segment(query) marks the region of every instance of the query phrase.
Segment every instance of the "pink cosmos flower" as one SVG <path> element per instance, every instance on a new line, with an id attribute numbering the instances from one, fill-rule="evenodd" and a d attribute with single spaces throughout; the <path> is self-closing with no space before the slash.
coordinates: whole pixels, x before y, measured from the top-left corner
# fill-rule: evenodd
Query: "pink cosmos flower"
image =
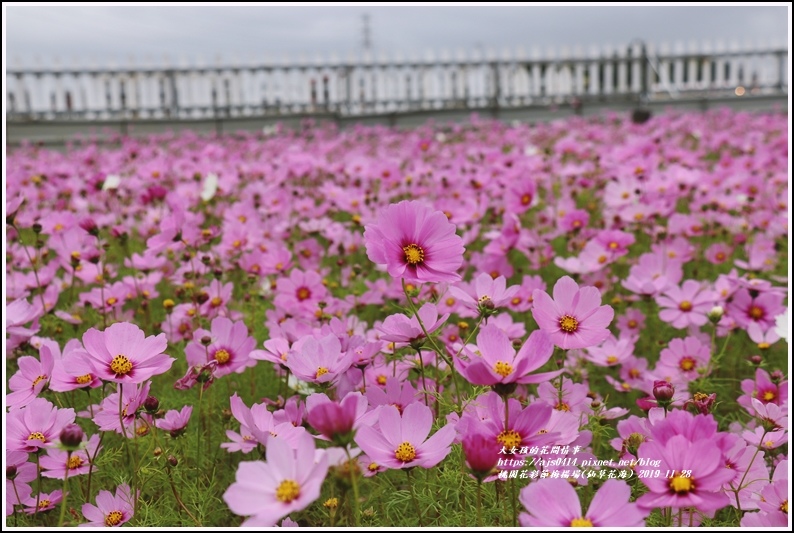
<path id="1" fill-rule="evenodd" d="M 477 478 L 482 479 L 492 473 L 501 458 L 499 454 L 501 446 L 486 435 L 474 429 L 470 429 L 462 439 L 462 446 L 468 467 Z"/>
<path id="2" fill-rule="evenodd" d="M 449 316 L 449 313 L 445 314 L 439 318 L 437 307 L 431 303 L 425 303 L 417 312 L 417 314 L 409 318 L 406 315 L 399 313 L 391 315 L 386 318 L 381 326 L 376 326 L 375 329 L 380 332 L 380 339 L 386 341 L 407 344 L 425 337 L 424 332 L 419 322 L 420 319 L 425 328 L 428 333 L 432 333 L 442 326 Z"/>
<path id="3" fill-rule="evenodd" d="M 102 382 L 97 376 L 79 339 L 70 339 L 64 347 L 62 353 L 58 352 L 58 347 L 56 343 L 50 344 L 50 349 L 55 357 L 55 361 L 49 386 L 52 391 L 65 392 L 82 388 L 96 388 L 101 386 Z"/>
<path id="4" fill-rule="evenodd" d="M 421 403 L 413 403 L 404 408 L 402 414 L 393 406 L 381 406 L 378 421 L 380 432 L 368 426 L 362 426 L 357 432 L 355 441 L 359 446 L 375 463 L 389 468 L 398 469 L 416 467 L 430 468 L 441 462 L 450 453 L 450 446 L 455 438 L 455 430 L 453 424 L 447 424 L 428 439 L 433 422 L 433 415 L 430 408 Z"/>
<path id="5" fill-rule="evenodd" d="M 26 407 L 13 409 L 7 414 L 6 423 L 6 449 L 12 451 L 19 451 L 33 453 L 42 448 L 46 448 L 58 439 L 61 431 L 65 426 L 74 422 L 75 418 L 75 413 L 73 409 L 58 409 L 50 402 L 42 398 L 34 398 Z"/>
<path id="6" fill-rule="evenodd" d="M 777 383 L 773 382 L 769 373 L 765 369 L 757 368 L 755 375 L 755 379 L 746 379 L 741 381 L 741 388 L 744 393 L 737 399 L 737 403 L 743 406 L 749 413 L 754 415 L 755 411 L 752 404 L 752 399 L 757 399 L 765 404 L 769 403 L 773 403 L 779 406 L 787 405 L 788 397 L 788 383 L 786 379 Z"/>
<path id="7" fill-rule="evenodd" d="M 40 457 L 40 463 L 43 471 L 41 476 L 63 480 L 64 476 L 72 477 L 89 473 L 90 458 L 95 456 L 98 450 L 100 442 L 99 435 L 95 433 L 91 438 L 84 442 L 85 447 L 75 451 L 70 456 L 66 451 L 55 448 L 49 448 L 46 455 Z"/>
<path id="8" fill-rule="evenodd" d="M 119 383 L 137 384 L 145 381 L 153 376 L 168 371 L 175 360 L 163 353 L 167 346 L 165 334 L 146 337 L 144 331 L 134 324 L 123 322 L 114 324 L 101 332 L 93 328 L 89 329 L 83 336 L 83 343 L 94 371 L 103 380 Z"/>
<path id="9" fill-rule="evenodd" d="M 630 338 L 624 338 L 618 339 L 611 335 L 599 346 L 592 346 L 586 350 L 586 359 L 598 366 L 608 367 L 620 364 L 633 355 L 635 344 Z"/>
<path id="10" fill-rule="evenodd" d="M 40 361 L 30 356 L 24 356 L 17 359 L 19 370 L 9 379 L 8 386 L 13 392 L 6 396 L 7 407 L 23 407 L 35 399 L 49 383 L 52 374 L 55 361 L 50 348 L 47 344 L 42 344 L 40 351 Z"/>
<path id="11" fill-rule="evenodd" d="M 156 420 L 155 424 L 157 428 L 170 433 L 171 437 L 176 437 L 184 433 L 192 413 L 193 406 L 184 406 L 180 411 L 174 410 L 170 410 L 166 412 L 163 418 Z"/>
<path id="12" fill-rule="evenodd" d="M 139 386 L 128 385 L 122 388 L 121 415 L 121 422 L 119 412 L 119 391 L 108 395 L 100 404 L 100 410 L 94 414 L 93 420 L 102 431 L 115 431 L 130 438 L 135 436 L 135 429 L 136 415 L 147 397 L 151 386 L 151 381 L 148 381 Z M 123 421 L 124 427 L 120 426 Z M 133 429 L 128 429 L 131 425 Z"/>
<path id="13" fill-rule="evenodd" d="M 114 495 L 105 490 L 100 491 L 96 498 L 96 506 L 86 502 L 82 507 L 81 512 L 88 522 L 80 525 L 82 527 L 118 527 L 132 519 L 134 507 L 130 489 L 128 485 L 123 484 L 118 486 Z"/>
<path id="14" fill-rule="evenodd" d="M 480 273 L 471 284 L 463 283 L 450 287 L 449 291 L 450 295 L 456 298 L 467 308 L 475 312 L 465 316 L 475 316 L 481 309 L 490 310 L 506 306 L 520 287 L 516 285 L 507 288 L 505 276 L 499 276 L 494 279 L 489 273 Z"/>
<path id="15" fill-rule="evenodd" d="M 705 288 L 699 281 L 688 279 L 680 287 L 672 286 L 661 296 L 657 297 L 657 302 L 661 308 L 659 316 L 662 320 L 669 323 L 677 329 L 683 329 L 689 326 L 704 326 L 708 321 L 707 313 L 717 304 L 717 297 L 715 292 Z"/>
<path id="16" fill-rule="evenodd" d="M 694 440 L 684 434 L 676 434 L 665 441 L 651 440 L 640 445 L 638 452 L 638 459 L 661 461 L 657 468 L 662 472 L 674 472 L 670 477 L 643 478 L 642 482 L 649 488 L 649 492 L 641 496 L 637 501 L 638 507 L 648 510 L 665 507 L 679 508 L 696 507 L 700 512 L 710 513 L 730 504 L 728 497 L 721 490 L 722 484 L 733 479 L 735 473 L 724 466 L 722 453 L 714 453 L 714 441 L 710 438 Z"/>
<path id="17" fill-rule="evenodd" d="M 304 509 L 320 496 L 321 487 L 328 470 L 328 457 L 326 453 L 315 454 L 314 439 L 306 433 L 298 442 L 295 448 L 281 438 L 272 438 L 267 447 L 267 461 L 241 462 L 236 474 L 236 481 L 224 493 L 223 498 L 233 513 L 250 517 L 241 525 L 246 526 L 271 527 L 280 519 L 292 512 Z"/>
<path id="18" fill-rule="evenodd" d="M 760 292 L 750 289 L 741 288 L 734 293 L 726 310 L 728 315 L 732 317 L 740 327 L 746 328 L 752 323 L 756 323 L 765 331 L 775 327 L 775 317 L 786 311 L 783 305 L 784 293 L 776 291 L 768 291 Z"/>
<path id="19" fill-rule="evenodd" d="M 277 436 L 284 440 L 294 447 L 298 442 L 302 435 L 306 433 L 304 427 L 297 427 L 290 421 L 286 421 L 270 412 L 264 403 L 254 404 L 249 409 L 240 398 L 236 393 L 230 398 L 231 413 L 240 424 L 240 434 L 230 430 L 226 430 L 226 435 L 232 442 L 221 443 L 220 447 L 226 449 L 230 452 L 239 451 L 247 454 L 259 445 L 268 446 L 271 437 Z"/>
<path id="20" fill-rule="evenodd" d="M 683 276 L 682 263 L 663 254 L 657 253 L 647 253 L 640 256 L 638 263 L 630 268 L 629 275 L 622 283 L 625 288 L 637 294 L 655 296 L 678 284 Z"/>
<path id="21" fill-rule="evenodd" d="M 54 509 L 63 500 L 63 494 L 61 490 L 56 490 L 50 493 L 41 493 L 37 496 L 31 495 L 27 501 L 21 502 L 26 506 L 25 511 L 28 514 L 33 514 L 37 512 L 42 512 Z"/>
<path id="22" fill-rule="evenodd" d="M 572 278 L 566 276 L 559 279 L 553 288 L 554 300 L 544 291 L 534 290 L 533 316 L 541 329 L 547 332 L 552 342 L 563 349 L 587 348 L 601 343 L 611 334 L 607 328 L 615 315 L 611 306 L 601 306 L 601 294 L 596 287 L 584 287 L 580 289 L 578 285 Z"/>
<path id="23" fill-rule="evenodd" d="M 547 478 L 533 482 L 521 491 L 519 499 L 529 514 L 523 513 L 518 517 L 522 527 L 643 527 L 645 518 L 649 513 L 630 501 L 631 489 L 626 482 L 612 479 L 606 481 L 594 496 L 586 513 L 582 513 L 581 504 L 575 490 L 566 479 Z"/>
<path id="24" fill-rule="evenodd" d="M 554 348 L 548 335 L 542 330 L 534 331 L 517 354 L 507 335 L 499 328 L 490 324 L 481 328 L 477 338 L 476 352 L 472 353 L 468 349 L 468 362 L 458 357 L 455 361 L 461 374 L 471 383 L 477 385 L 494 385 L 498 383 L 538 383 L 557 377 L 563 370 L 532 375 L 528 375 L 545 364 L 551 356 Z"/>
<path id="25" fill-rule="evenodd" d="M 389 377 L 385 379 L 385 388 L 373 387 L 367 387 L 366 396 L 370 406 L 374 408 L 383 405 L 392 405 L 396 407 L 401 414 L 408 405 L 416 402 L 421 401 L 421 396 L 409 381 L 405 380 L 401 380 L 395 377 Z"/>
<path id="26" fill-rule="evenodd" d="M 417 201 L 403 201 L 396 204 L 392 204 L 381 211 L 377 223 L 367 225 L 364 235 L 369 259 L 377 264 L 385 266 L 391 276 L 417 282 L 455 282 L 461 279 L 457 272 L 463 263 L 463 240 L 455 234 L 456 228 L 441 211 L 435 211 Z"/>
<path id="27" fill-rule="evenodd" d="M 661 351 L 660 359 L 653 374 L 659 379 L 664 379 L 672 382 L 677 385 L 682 383 L 685 387 L 688 382 L 696 379 L 704 373 L 708 366 L 711 350 L 708 342 L 702 342 L 698 337 L 690 336 L 683 339 L 672 339 L 667 347 Z"/>
<path id="28" fill-rule="evenodd" d="M 318 308 L 317 304 L 328 296 L 328 292 L 322 281 L 322 275 L 312 270 L 305 272 L 296 269 L 291 272 L 289 277 L 283 277 L 278 280 L 274 302 L 277 307 L 284 308 L 286 312 L 298 316 L 314 315 Z"/>
<path id="29" fill-rule="evenodd" d="M 352 354 L 341 352 L 341 343 L 335 335 L 331 334 L 318 339 L 312 336 L 307 336 L 300 339 L 293 345 L 293 355 L 289 356 L 286 365 L 299 380 L 315 383 L 327 383 L 335 381 L 340 375 L 348 370 L 352 364 Z"/>
<path id="30" fill-rule="evenodd" d="M 338 403 L 330 401 L 324 394 L 313 394 L 307 398 L 308 422 L 313 428 L 326 437 L 333 440 L 338 437 L 343 438 L 351 433 L 357 422 L 367 411 L 367 399 L 359 393 L 353 392 L 348 394 Z"/>
<path id="31" fill-rule="evenodd" d="M 205 365 L 213 361 L 217 362 L 213 369 L 214 378 L 218 378 L 235 372 L 239 373 L 255 362 L 248 358 L 256 343 L 254 338 L 248 335 L 247 327 L 243 321 L 234 322 L 227 317 L 217 317 L 212 320 L 211 331 L 199 329 L 194 332 L 193 342 L 189 343 L 185 349 L 187 361 L 191 366 Z M 209 345 L 205 346 L 201 342 L 204 337 L 208 337 L 211 341 Z"/>

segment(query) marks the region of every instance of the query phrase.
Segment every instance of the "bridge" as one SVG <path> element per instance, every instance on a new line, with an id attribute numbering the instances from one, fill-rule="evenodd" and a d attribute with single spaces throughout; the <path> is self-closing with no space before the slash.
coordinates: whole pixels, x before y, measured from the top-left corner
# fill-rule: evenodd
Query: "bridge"
<path id="1" fill-rule="evenodd" d="M 484 53 L 428 54 L 423 58 L 364 54 L 357 57 L 288 61 L 234 61 L 224 64 L 129 64 L 125 66 L 12 66 L 7 69 L 6 99 L 8 143 L 14 144 L 26 139 L 50 144 L 74 134 L 90 134 L 105 131 L 140 134 L 185 129 L 213 132 L 258 129 L 277 122 L 296 123 L 307 118 L 344 124 L 358 122 L 409 126 L 429 119 L 458 120 L 474 113 L 502 119 L 541 120 L 573 114 L 593 114 L 608 109 L 677 107 L 687 109 L 705 109 L 722 104 L 747 109 L 788 108 L 788 49 L 782 46 L 746 47 L 717 45 L 656 46 L 636 40 L 626 46 L 541 52 L 520 50 Z"/>

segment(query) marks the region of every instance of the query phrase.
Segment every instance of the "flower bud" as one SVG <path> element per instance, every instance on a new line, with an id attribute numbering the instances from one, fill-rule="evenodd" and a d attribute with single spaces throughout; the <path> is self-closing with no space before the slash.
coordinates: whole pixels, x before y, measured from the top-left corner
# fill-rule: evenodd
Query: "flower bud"
<path id="1" fill-rule="evenodd" d="M 6 468 L 6 475 L 7 479 L 13 479 L 16 477 L 17 473 L 17 466 L 15 465 L 8 465 Z"/>
<path id="2" fill-rule="evenodd" d="M 708 313 L 708 318 L 713 324 L 717 324 L 720 321 L 724 314 L 724 309 L 720 306 L 714 306 Z"/>
<path id="3" fill-rule="evenodd" d="M 779 384 L 784 378 L 782 371 L 778 369 L 770 373 L 770 378 L 773 384 Z"/>
<path id="4" fill-rule="evenodd" d="M 84 433 L 81 427 L 76 424 L 69 424 L 62 429 L 59 438 L 60 442 L 63 448 L 70 451 L 73 451 L 78 449 L 83 441 Z"/>
<path id="5" fill-rule="evenodd" d="M 145 400 L 143 405 L 145 410 L 150 414 L 156 413 L 159 407 L 159 399 L 153 396 L 148 396 Z"/>
<path id="6" fill-rule="evenodd" d="M 40 234 L 42 230 L 43 229 L 41 224 L 37 222 L 32 225 L 31 228 L 36 235 Z"/>
<path id="7" fill-rule="evenodd" d="M 178 461 L 176 457 L 172 455 L 169 455 L 167 458 L 168 463 L 173 467 L 175 467 L 178 465 Z"/>
<path id="8" fill-rule="evenodd" d="M 626 451 L 636 457 L 638 450 L 639 446 L 646 440 L 644 435 L 634 432 L 629 435 L 625 442 Z"/>
<path id="9" fill-rule="evenodd" d="M 99 235 L 99 229 L 96 222 L 91 218 L 84 218 L 79 223 L 79 227 L 91 235 L 95 237 Z"/>
<path id="10" fill-rule="evenodd" d="M 654 381 L 653 392 L 654 397 L 660 405 L 669 404 L 674 396 L 675 390 L 672 384 L 665 380 Z"/>
<path id="11" fill-rule="evenodd" d="M 205 335 L 201 337 L 200 341 L 203 346 L 208 346 L 210 345 L 212 341 L 211 337 Z"/>
<path id="12" fill-rule="evenodd" d="M 757 366 L 759 365 L 763 362 L 763 358 L 759 355 L 754 355 L 749 358 L 749 360 L 752 364 Z"/>

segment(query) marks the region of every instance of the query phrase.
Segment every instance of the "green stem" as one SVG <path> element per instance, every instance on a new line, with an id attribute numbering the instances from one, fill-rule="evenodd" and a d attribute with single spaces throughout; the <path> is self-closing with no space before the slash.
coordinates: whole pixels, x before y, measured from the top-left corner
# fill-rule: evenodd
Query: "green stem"
<path id="1" fill-rule="evenodd" d="M 200 466 L 201 433 L 201 429 L 203 424 L 202 413 L 202 406 L 203 392 L 204 388 L 202 383 L 200 383 L 199 386 L 198 414 L 197 433 L 196 456 L 196 460 L 197 476 L 200 471 Z"/>
<path id="2" fill-rule="evenodd" d="M 425 405 L 429 407 L 428 392 L 425 377 L 423 357 L 420 348 L 416 349 L 420 362 L 419 370 L 423 388 L 424 398 Z"/>
<path id="3" fill-rule="evenodd" d="M 478 527 L 483 527 L 482 513 L 481 509 L 482 503 L 482 480 L 478 479 L 477 484 L 477 498 L 476 505 L 477 517 L 477 521 Z"/>
<path id="4" fill-rule="evenodd" d="M 63 526 L 64 521 L 66 512 L 67 494 L 68 481 L 69 467 L 69 462 L 72 455 L 72 451 L 67 449 L 67 467 L 65 471 L 64 476 L 62 490 L 62 499 L 59 519 L 58 524 L 59 528 Z"/>
<path id="5" fill-rule="evenodd" d="M 89 457 L 89 467 L 86 497 L 85 496 L 86 501 L 89 501 L 91 496 L 91 485 L 93 469 L 94 462 L 97 455 L 101 447 L 102 441 L 106 433 L 107 432 L 101 432 L 99 442 L 94 452 L 93 456 Z"/>
<path id="6" fill-rule="evenodd" d="M 37 488 L 36 507 L 34 511 L 34 517 L 38 515 L 40 500 L 42 484 L 42 478 L 40 464 L 40 448 L 36 453 L 37 482 Z"/>
<path id="7" fill-rule="evenodd" d="M 352 489 L 353 487 L 353 508 L 354 522 L 356 527 L 360 527 L 359 495 L 358 480 L 357 481 L 358 473 L 358 467 L 357 463 L 353 463 L 353 459 L 351 457 L 347 446 L 346 445 L 345 450 L 348 460 L 348 469 L 350 470 Z"/>
<path id="8" fill-rule="evenodd" d="M 171 470 L 170 466 L 166 466 L 168 480 L 173 493 L 176 500 L 179 505 L 194 522 L 198 528 L 203 526 L 195 517 L 187 508 L 179 496 L 171 474 Z"/>
<path id="9" fill-rule="evenodd" d="M 460 399 L 461 390 L 457 381 L 457 376 L 452 362 L 436 343 L 434 338 L 429 335 L 426 328 L 418 314 L 418 311 L 414 303 L 412 298 L 408 292 L 404 277 L 401 281 L 403 289 L 411 309 L 414 313 L 426 339 L 428 340 L 433 347 L 434 351 L 442 358 L 449 367 L 453 382 L 458 398 L 458 412 L 461 412 Z"/>

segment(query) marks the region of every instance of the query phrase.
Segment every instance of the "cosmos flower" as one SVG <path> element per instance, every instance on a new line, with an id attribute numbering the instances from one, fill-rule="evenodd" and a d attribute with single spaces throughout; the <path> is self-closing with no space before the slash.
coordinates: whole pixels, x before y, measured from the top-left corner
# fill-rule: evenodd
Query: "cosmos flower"
<path id="1" fill-rule="evenodd" d="M 99 492 L 96 498 L 96 505 L 85 503 L 81 510 L 83 515 L 89 522 L 79 525 L 85 527 L 118 527 L 129 521 L 133 516 L 134 507 L 129 486 L 124 484 L 118 486 L 114 495 L 105 490 Z"/>
<path id="2" fill-rule="evenodd" d="M 355 441 L 364 452 L 376 463 L 389 468 L 398 469 L 416 467 L 430 468 L 438 464 L 449 454 L 451 445 L 455 437 L 455 430 L 453 424 L 447 424 L 428 439 L 433 422 L 433 415 L 430 408 L 420 403 L 411 403 L 401 412 L 394 406 L 381 406 L 378 421 L 380 430 L 376 431 L 372 427 L 363 426 L 358 430 Z"/>
<path id="3" fill-rule="evenodd" d="M 586 513 L 582 513 L 581 503 L 573 486 L 565 479 L 546 478 L 532 483 L 520 491 L 519 500 L 529 514 L 523 512 L 519 517 L 520 525 L 524 527 L 644 527 L 644 519 L 649 514 L 630 501 L 631 489 L 626 482 L 613 479 L 607 480 L 594 496 Z"/>
<path id="4" fill-rule="evenodd" d="M 6 449 L 12 451 L 19 451 L 33 453 L 42 448 L 48 447 L 58 439 L 61 431 L 65 426 L 74 422 L 75 418 L 75 413 L 73 409 L 59 409 L 43 398 L 34 398 L 26 407 L 13 409 L 6 415 Z"/>
<path id="5" fill-rule="evenodd" d="M 83 343 L 88 354 L 89 361 L 98 377 L 104 380 L 119 383 L 139 384 L 170 369 L 175 359 L 167 356 L 164 352 L 167 346 L 165 334 L 146 337 L 144 332 L 137 325 L 121 321 L 110 326 L 101 332 L 92 327 L 83 336 Z"/>
<path id="6" fill-rule="evenodd" d="M 235 372 L 240 373 L 254 362 L 248 356 L 254 348 L 256 342 L 254 338 L 248 335 L 248 329 L 243 321 L 234 322 L 227 317 L 217 317 L 212 320 L 211 331 L 201 329 L 195 330 L 193 341 L 186 346 L 185 350 L 187 361 L 190 365 L 197 366 L 205 365 L 215 360 L 216 365 L 212 368 L 213 377 L 218 378 Z M 211 342 L 206 346 L 201 342 L 206 336 Z"/>
<path id="7" fill-rule="evenodd" d="M 156 420 L 155 424 L 157 428 L 170 433 L 171 437 L 176 437 L 180 435 L 185 431 L 192 413 L 193 406 L 184 406 L 180 411 L 174 410 L 170 410 L 166 412 L 163 418 Z"/>
<path id="8" fill-rule="evenodd" d="M 455 282 L 461 279 L 458 272 L 463 262 L 463 240 L 455 234 L 456 228 L 441 211 L 435 211 L 417 201 L 403 201 L 396 204 L 392 204 L 381 211 L 377 223 L 367 225 L 364 235 L 369 259 L 375 263 L 384 266 L 391 276 L 415 282 Z"/>
<path id="9" fill-rule="evenodd" d="M 267 447 L 267 461 L 242 462 L 237 470 L 235 482 L 223 493 L 223 498 L 233 513 L 250 517 L 241 525 L 246 526 L 269 527 L 274 526 L 276 522 L 290 513 L 304 509 L 319 497 L 322 484 L 328 471 L 328 457 L 326 453 L 315 454 L 314 439 L 306 433 L 298 442 L 295 449 L 282 438 L 272 438 Z"/>
<path id="10" fill-rule="evenodd" d="M 489 385 L 513 383 L 539 383 L 558 376 L 562 370 L 532 375 L 530 373 L 545 364 L 550 358 L 553 352 L 553 346 L 546 332 L 539 330 L 532 333 L 517 354 L 507 335 L 496 326 L 490 324 L 481 328 L 477 338 L 477 354 L 469 352 L 468 362 L 461 358 L 456 358 L 456 365 L 463 376 L 471 383 L 477 385 Z"/>
<path id="11" fill-rule="evenodd" d="M 572 278 L 566 276 L 559 279 L 553 289 L 554 300 L 545 291 L 535 290 L 532 314 L 541 329 L 547 332 L 552 342 L 563 349 L 576 349 L 599 345 L 610 335 L 608 327 L 614 316 L 614 312 L 611 306 L 601 306 L 601 294 L 596 287 L 584 287 L 580 289 L 578 285 Z"/>

